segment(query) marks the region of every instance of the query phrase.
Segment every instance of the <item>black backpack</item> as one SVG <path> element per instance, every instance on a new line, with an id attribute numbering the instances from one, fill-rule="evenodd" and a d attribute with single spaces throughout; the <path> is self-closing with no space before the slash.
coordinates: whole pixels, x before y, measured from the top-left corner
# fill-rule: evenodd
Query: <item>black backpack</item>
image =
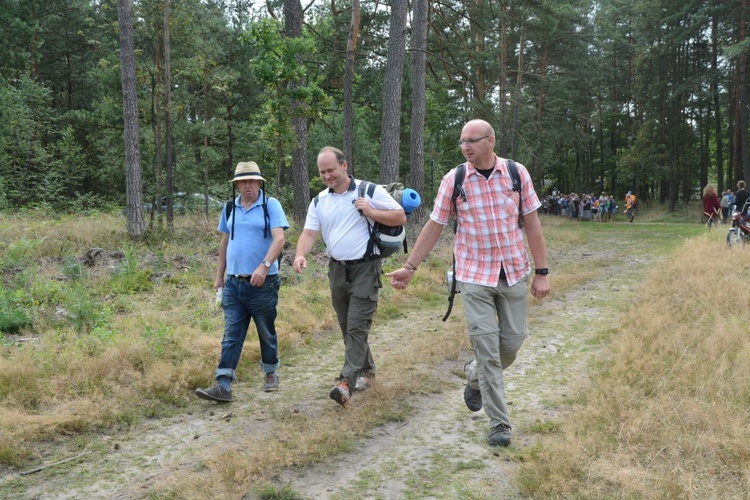
<path id="1" fill-rule="evenodd" d="M 408 247 L 406 237 L 406 229 L 404 225 L 394 226 L 387 226 L 378 222 L 370 223 L 369 219 L 366 218 L 369 234 L 369 238 L 364 257 L 369 257 L 373 255 L 375 246 L 380 250 L 379 257 L 384 258 L 392 255 L 403 247 L 404 253 L 408 253 Z M 415 194 L 418 201 L 419 197 L 413 189 L 405 189 L 402 183 L 395 182 L 385 185 L 381 185 L 389 194 L 395 200 L 403 207 L 405 203 L 404 199 L 405 193 L 411 192 L 412 196 L 409 200 L 413 202 Z M 365 197 L 366 193 L 372 199 L 377 184 L 367 181 L 361 180 L 358 189 L 358 197 Z M 314 206 L 318 207 L 319 195 L 314 196 Z M 417 208 L 412 204 L 411 209 Z M 417 201 L 417 206 L 421 203 Z"/>
<path id="2" fill-rule="evenodd" d="M 453 228 L 455 237 L 458 225 L 457 218 L 457 200 L 460 196 L 464 202 L 468 198 L 463 188 L 466 172 L 466 162 L 456 167 L 453 192 L 451 198 L 454 214 L 454 221 Z M 516 163 L 512 160 L 508 159 L 507 161 L 509 173 L 512 180 L 512 190 L 519 193 L 518 220 L 519 228 L 523 228 L 523 222 L 521 213 L 522 203 L 522 189 L 521 182 Z M 453 278 L 450 285 L 449 302 L 448 310 L 443 318 L 444 323 L 448 319 L 451 313 L 456 292 L 456 282 L 455 275 L 456 265 L 454 253 L 452 268 Z"/>
<path id="3" fill-rule="evenodd" d="M 403 248 L 404 253 L 408 253 L 408 247 L 406 237 L 405 225 L 393 226 L 387 226 L 378 222 L 370 223 L 369 219 L 366 219 L 370 236 L 366 250 L 365 257 L 373 256 L 374 252 L 374 247 L 377 246 L 380 251 L 379 256 L 382 258 L 388 257 Z M 402 196 L 404 189 L 403 183 L 391 183 L 382 186 L 391 196 L 395 200 L 402 206 Z M 366 181 L 361 181 L 359 187 L 359 197 L 365 197 L 365 192 L 372 199 L 377 184 Z"/>

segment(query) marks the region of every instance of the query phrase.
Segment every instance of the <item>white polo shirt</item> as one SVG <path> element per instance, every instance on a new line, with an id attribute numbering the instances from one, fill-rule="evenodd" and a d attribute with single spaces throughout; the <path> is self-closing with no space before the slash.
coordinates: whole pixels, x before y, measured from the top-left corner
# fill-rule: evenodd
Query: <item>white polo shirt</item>
<path id="1" fill-rule="evenodd" d="M 326 247 L 326 255 L 337 260 L 355 260 L 364 257 L 369 237 L 369 231 L 366 218 L 357 211 L 354 204 L 358 196 L 358 186 L 362 181 L 354 179 L 350 175 L 351 182 L 348 190 L 342 194 L 337 194 L 329 188 L 322 191 L 317 196 L 318 200 L 317 204 L 312 200 L 308 208 L 304 229 L 320 232 Z M 366 195 L 367 200 L 375 210 L 398 210 L 402 208 L 381 185 L 377 185 L 371 199 Z M 370 225 L 375 222 L 370 218 Z M 374 251 L 378 253 L 377 246 Z"/>

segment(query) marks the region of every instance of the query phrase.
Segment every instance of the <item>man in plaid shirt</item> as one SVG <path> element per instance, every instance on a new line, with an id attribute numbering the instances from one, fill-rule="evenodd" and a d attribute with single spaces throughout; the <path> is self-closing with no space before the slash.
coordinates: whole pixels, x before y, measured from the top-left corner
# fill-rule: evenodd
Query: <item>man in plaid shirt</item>
<path id="1" fill-rule="evenodd" d="M 467 161 L 462 191 L 456 200 L 456 218 L 458 226 L 454 241 L 456 268 L 455 279 L 462 295 L 469 334 L 475 358 L 465 366 L 467 382 L 463 396 L 468 408 L 475 412 L 483 407 L 490 420 L 488 443 L 492 446 L 509 446 L 511 428 L 506 401 L 503 370 L 515 360 L 518 351 L 528 335 L 527 318 L 528 277 L 532 271 L 518 219 L 522 218 L 534 264 L 531 292 L 536 299 L 546 298 L 550 289 L 546 259 L 545 243 L 537 211 L 541 205 L 527 170 L 522 164 L 516 164 L 521 181 L 522 204 L 519 209 L 519 193 L 513 191 L 513 182 L 508 170 L 508 160 L 497 157 L 494 152 L 495 134 L 490 124 L 482 120 L 471 120 L 463 127 L 459 144 Z M 410 256 L 402 268 L 387 274 L 395 288 L 404 289 L 421 263 L 436 244 L 454 209 L 452 200 L 456 168 L 443 177 L 430 218 L 421 231 Z"/>

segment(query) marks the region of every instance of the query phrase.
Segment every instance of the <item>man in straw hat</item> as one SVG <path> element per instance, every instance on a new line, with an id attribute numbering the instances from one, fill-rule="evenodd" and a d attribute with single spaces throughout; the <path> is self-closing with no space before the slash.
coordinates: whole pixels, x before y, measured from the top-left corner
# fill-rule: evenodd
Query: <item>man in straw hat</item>
<path id="1" fill-rule="evenodd" d="M 369 332 L 377 305 L 382 271 L 378 253 L 365 257 L 370 236 L 367 218 L 391 226 L 403 225 L 407 220 L 402 206 L 394 200 L 383 187 L 377 185 L 371 197 L 359 197 L 358 187 L 361 182 L 348 175 L 348 169 L 343 152 L 334 147 L 325 147 L 319 153 L 317 161 L 320 176 L 327 187 L 309 205 L 304 229 L 298 241 L 294 263 L 294 271 L 301 274 L 307 266 L 307 254 L 311 251 L 318 232 L 321 232 L 329 260 L 328 272 L 332 301 L 343 336 L 345 348 L 345 360 L 339 375 L 339 381 L 329 393 L 329 397 L 343 406 L 349 402 L 353 391 L 366 388 L 368 382 L 375 373 L 375 366 L 368 342 Z"/>
<path id="2" fill-rule="evenodd" d="M 278 372 L 279 364 L 277 336 L 275 326 L 279 290 L 278 261 L 285 242 L 284 231 L 290 227 L 281 205 L 276 198 L 267 198 L 263 186 L 265 181 L 256 162 L 239 162 L 232 180 L 240 194 L 223 209 L 218 228 L 222 235 L 219 252 L 218 265 L 214 286 L 217 291 L 221 289 L 221 305 L 224 312 L 225 326 L 220 359 L 215 375 L 216 384 L 209 389 L 198 388 L 195 392 L 199 398 L 225 403 L 232 401 L 231 383 L 236 380 L 235 374 L 251 319 L 255 324 L 260 342 L 261 368 L 265 374 L 264 391 L 269 392 L 277 390 L 279 386 Z"/>

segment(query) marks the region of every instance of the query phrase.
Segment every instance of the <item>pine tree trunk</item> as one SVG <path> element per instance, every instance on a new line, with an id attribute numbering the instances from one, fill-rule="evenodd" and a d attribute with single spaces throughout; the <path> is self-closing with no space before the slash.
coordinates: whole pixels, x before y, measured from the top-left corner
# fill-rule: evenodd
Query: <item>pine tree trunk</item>
<path id="1" fill-rule="evenodd" d="M 399 176 L 399 155 L 402 81 L 405 58 L 407 9 L 407 0 L 393 0 L 391 11 L 388 51 L 384 84 L 383 115 L 381 134 L 381 148 L 380 183 L 385 184 L 397 181 Z"/>
<path id="2" fill-rule="evenodd" d="M 164 83 L 165 89 L 165 139 L 166 161 L 166 186 L 167 208 L 167 226 L 170 233 L 174 232 L 174 212 L 173 205 L 174 183 L 173 175 L 174 163 L 174 154 L 171 115 L 171 69 L 170 46 L 170 32 L 169 25 L 170 13 L 169 0 L 164 0 L 164 61 L 165 79 Z"/>
<path id="3" fill-rule="evenodd" d="M 428 0 L 413 0 L 413 18 L 411 52 L 412 98 L 411 132 L 410 145 L 410 169 L 409 186 L 424 196 L 424 132 L 426 112 L 426 60 L 428 16 Z M 425 212 L 423 204 L 410 217 L 410 222 L 415 225 L 421 225 Z"/>
<path id="4" fill-rule="evenodd" d="M 343 152 L 348 163 L 349 173 L 353 175 L 354 158 L 353 145 L 354 140 L 353 133 L 354 128 L 353 93 L 356 53 L 358 42 L 361 10 L 359 0 L 352 0 L 351 10 L 352 14 L 350 30 L 347 44 L 345 69 L 344 86 L 343 92 L 344 96 Z"/>
<path id="5" fill-rule="evenodd" d="M 134 48 L 132 28 L 131 5 L 131 0 L 118 0 L 118 14 L 123 105 L 126 176 L 127 228 L 129 236 L 136 240 L 142 239 L 146 231 L 143 213 L 142 196 L 142 186 L 140 149 L 139 145 L 140 141 Z"/>

